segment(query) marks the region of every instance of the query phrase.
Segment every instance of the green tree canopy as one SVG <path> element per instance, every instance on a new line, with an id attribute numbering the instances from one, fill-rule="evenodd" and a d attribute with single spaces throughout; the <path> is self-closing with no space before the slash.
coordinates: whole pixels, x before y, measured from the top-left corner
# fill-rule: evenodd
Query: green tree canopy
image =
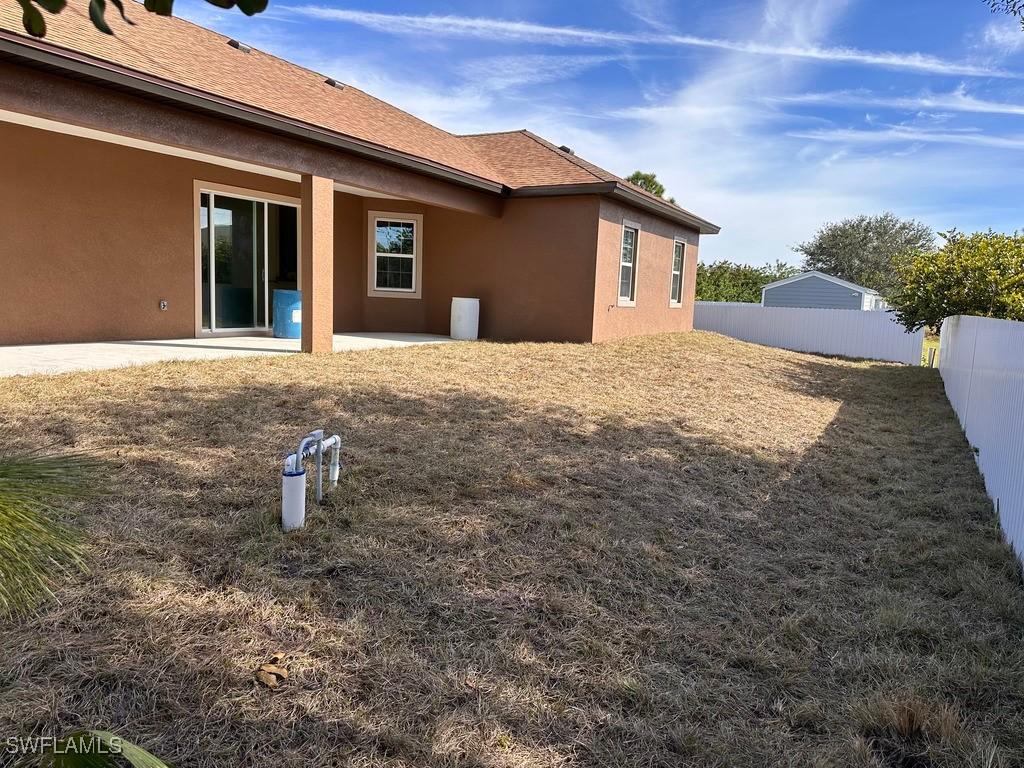
<path id="1" fill-rule="evenodd" d="M 665 191 L 665 187 L 659 181 L 654 173 L 644 172 L 637 170 L 625 179 L 634 184 L 659 197 L 664 197 Z"/>
<path id="2" fill-rule="evenodd" d="M 30 35 L 41 38 L 46 36 L 46 21 L 40 9 L 51 14 L 59 14 L 66 6 L 68 0 L 16 0 L 22 8 L 22 16 L 23 26 Z M 211 4 L 224 9 L 229 9 L 237 6 L 245 14 L 251 16 L 265 10 L 269 0 L 206 0 Z M 88 10 L 90 19 L 95 28 L 106 34 L 114 34 L 105 20 L 107 0 L 90 0 Z M 144 0 L 144 10 L 169 17 L 173 12 L 173 0 Z M 128 24 L 132 23 L 126 15 L 122 0 L 108 0 Z"/>
<path id="3" fill-rule="evenodd" d="M 698 263 L 696 285 L 696 299 L 704 301 L 751 302 L 758 303 L 761 299 L 761 289 L 765 284 L 794 275 L 799 271 L 796 267 L 777 261 L 774 265 L 758 267 L 721 260 L 708 264 Z"/>
<path id="4" fill-rule="evenodd" d="M 627 177 L 626 181 L 636 185 L 656 196 L 665 199 L 670 203 L 675 204 L 676 200 L 672 197 L 665 198 L 665 187 L 657 178 L 656 174 L 652 172 L 649 173 L 637 170 Z"/>
<path id="5" fill-rule="evenodd" d="M 1024 235 L 1006 235 L 988 232 L 965 235 L 954 231 L 940 235 L 946 241 L 937 251 L 923 250 L 906 254 L 898 259 L 898 286 L 888 299 L 899 321 L 910 331 L 923 327 L 937 329 L 945 318 L 956 315 L 976 315 L 1024 321 Z"/>
<path id="6" fill-rule="evenodd" d="M 895 259 L 903 253 L 932 250 L 934 243 L 934 234 L 928 226 L 916 220 L 902 220 L 889 212 L 874 216 L 864 215 L 826 224 L 812 239 L 793 248 L 804 256 L 804 270 L 817 270 L 860 285 L 877 290 L 886 298 L 897 284 Z"/>

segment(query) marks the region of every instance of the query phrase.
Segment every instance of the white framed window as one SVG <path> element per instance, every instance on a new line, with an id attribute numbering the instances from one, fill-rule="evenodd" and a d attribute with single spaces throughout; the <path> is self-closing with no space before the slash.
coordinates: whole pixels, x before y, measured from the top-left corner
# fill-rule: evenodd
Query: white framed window
<path id="1" fill-rule="evenodd" d="M 420 298 L 422 281 L 422 237 L 423 215 L 417 214 L 370 211 L 368 215 L 368 297 Z"/>
<path id="2" fill-rule="evenodd" d="M 683 294 L 683 277 L 685 269 L 685 242 L 677 239 L 674 243 L 670 288 L 670 299 L 669 303 L 671 307 L 681 307 Z"/>
<path id="3" fill-rule="evenodd" d="M 632 307 L 636 305 L 636 284 L 640 227 L 639 223 L 624 220 L 622 227 L 622 238 L 620 252 L 618 298 L 618 306 Z"/>

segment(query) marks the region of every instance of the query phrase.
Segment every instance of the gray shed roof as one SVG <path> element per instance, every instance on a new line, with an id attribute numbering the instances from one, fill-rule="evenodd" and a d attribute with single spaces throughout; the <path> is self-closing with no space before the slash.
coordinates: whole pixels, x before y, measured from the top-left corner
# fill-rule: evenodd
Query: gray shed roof
<path id="1" fill-rule="evenodd" d="M 878 295 L 878 291 L 846 281 L 828 274 L 818 271 L 809 271 L 797 275 L 770 283 L 763 286 L 763 290 L 769 289 L 799 281 L 811 277 L 817 277 L 865 294 Z"/>

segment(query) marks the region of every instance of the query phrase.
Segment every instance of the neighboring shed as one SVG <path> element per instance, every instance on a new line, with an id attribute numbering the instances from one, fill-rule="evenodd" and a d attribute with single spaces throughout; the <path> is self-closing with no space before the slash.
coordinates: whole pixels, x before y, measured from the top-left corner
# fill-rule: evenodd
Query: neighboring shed
<path id="1" fill-rule="evenodd" d="M 842 280 L 833 276 L 817 271 L 810 271 L 765 285 L 762 289 L 762 307 L 789 307 L 870 310 L 887 310 L 887 305 L 878 292 L 872 289 Z"/>

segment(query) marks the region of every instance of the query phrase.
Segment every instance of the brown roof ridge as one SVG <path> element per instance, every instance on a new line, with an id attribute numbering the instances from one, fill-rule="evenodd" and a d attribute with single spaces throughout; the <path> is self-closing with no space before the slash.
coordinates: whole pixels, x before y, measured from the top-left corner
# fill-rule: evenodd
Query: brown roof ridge
<path id="1" fill-rule="evenodd" d="M 422 124 L 434 129 L 442 132 L 453 138 L 458 139 L 467 136 L 471 136 L 474 134 L 456 134 L 440 126 L 434 124 L 398 106 L 384 100 L 356 86 L 346 83 L 341 83 L 347 88 L 351 88 L 376 102 L 405 115 Z M 467 150 L 476 157 L 479 158 L 482 163 L 493 171 L 495 170 L 478 154 L 471 150 Z M 329 77 L 313 70 L 306 70 L 325 77 Z M 496 174 L 493 178 L 497 180 L 501 177 Z M 292 63 L 282 59 L 287 63 Z"/>
<path id="2" fill-rule="evenodd" d="M 647 197 L 689 214 L 690 212 L 665 198 L 654 194 L 640 186 L 623 178 L 575 155 L 566 153 L 551 143 L 527 130 L 523 130 L 524 133 L 576 165 L 592 174 L 601 181 L 614 182 L 621 184 Z M 594 172 L 594 168 L 606 174 L 608 178 L 603 178 Z"/>
<path id="3" fill-rule="evenodd" d="M 520 133 L 524 134 L 528 133 L 528 129 L 516 129 L 512 130 L 458 134 L 452 134 L 459 138 L 471 138 L 493 136 L 511 135 L 513 134 Z"/>
<path id="4" fill-rule="evenodd" d="M 343 83 L 346 88 L 351 88 L 372 100 L 402 114 L 423 125 L 443 133 L 454 139 L 459 139 L 463 137 L 430 122 L 404 109 L 382 99 L 362 89 L 347 83 Z M 499 182 L 503 182 L 501 174 L 478 153 L 468 146 L 464 146 L 465 150 L 480 162 L 482 166 L 488 169 L 491 174 L 490 179 Z M 323 74 L 312 70 L 306 70 L 319 74 Z"/>
<path id="5" fill-rule="evenodd" d="M 575 165 L 589 174 L 599 181 L 610 181 L 613 179 L 603 178 L 594 172 L 593 168 L 597 166 L 582 161 L 573 154 L 564 151 L 552 143 L 532 132 L 527 129 L 522 129 L 524 134 L 542 146 Z"/>

